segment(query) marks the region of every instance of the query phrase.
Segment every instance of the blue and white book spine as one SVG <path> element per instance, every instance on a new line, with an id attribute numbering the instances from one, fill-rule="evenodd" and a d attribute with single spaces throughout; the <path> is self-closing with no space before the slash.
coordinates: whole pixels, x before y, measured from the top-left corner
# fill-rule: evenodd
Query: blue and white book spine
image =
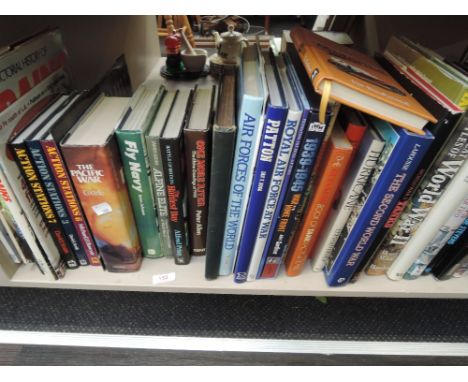
<path id="1" fill-rule="evenodd" d="M 265 113 L 263 130 L 257 155 L 254 177 L 251 188 L 250 196 L 246 213 L 234 272 L 236 282 L 246 282 L 250 261 L 263 211 L 271 180 L 278 151 L 288 112 L 288 108 L 283 106 L 274 106 L 269 104 Z"/>
<path id="2" fill-rule="evenodd" d="M 289 110 L 285 126 L 283 132 L 270 185 L 256 239 L 250 263 L 247 277 L 247 281 L 252 281 L 256 279 L 259 268 L 272 224 L 275 220 L 277 210 L 281 209 L 281 195 L 283 191 L 287 173 L 292 174 L 291 156 L 302 120 L 303 112 L 299 110 Z"/>
<path id="3" fill-rule="evenodd" d="M 425 135 L 418 135 L 398 127 L 393 128 L 388 124 L 380 122 L 376 127 L 386 141 L 388 135 L 392 135 L 392 129 L 398 135 L 396 144 L 387 160 L 362 209 L 338 255 L 330 267 L 325 267 L 325 277 L 329 286 L 341 286 L 349 282 L 370 246 L 408 185 L 420 162 L 433 140 L 432 134 L 426 130 Z"/>
<path id="4" fill-rule="evenodd" d="M 234 263 L 237 253 L 251 186 L 253 178 L 254 166 L 261 128 L 262 112 L 264 106 L 264 102 L 263 98 L 248 95 L 244 95 L 242 101 L 239 117 L 239 127 L 235 150 L 235 154 L 231 179 L 231 186 L 228 204 L 228 208 L 219 271 L 219 275 L 230 275 L 233 271 Z"/>

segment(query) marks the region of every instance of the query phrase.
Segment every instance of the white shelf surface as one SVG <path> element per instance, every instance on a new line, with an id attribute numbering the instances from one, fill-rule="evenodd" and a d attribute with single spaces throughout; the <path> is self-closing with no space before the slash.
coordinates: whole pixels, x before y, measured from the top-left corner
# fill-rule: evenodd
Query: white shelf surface
<path id="1" fill-rule="evenodd" d="M 15 274 L 7 286 L 107 290 L 169 292 L 198 293 L 236 294 L 318 296 L 369 297 L 437 298 L 468 298 L 468 280 L 464 278 L 441 281 L 437 281 L 431 276 L 427 276 L 411 281 L 392 281 L 383 276 L 369 276 L 363 275 L 356 283 L 337 288 L 331 288 L 326 285 L 323 274 L 313 272 L 308 266 L 301 275 L 296 277 L 288 277 L 282 272 L 277 279 L 267 280 L 260 280 L 239 284 L 234 283 L 232 276 L 208 281 L 204 279 L 205 257 L 193 257 L 190 265 L 175 265 L 172 259 L 165 258 L 159 259 L 145 259 L 140 270 L 133 273 L 114 273 L 106 272 L 97 267 L 82 267 L 76 270 L 68 270 L 65 278 L 59 281 L 50 282 L 32 265 L 22 265 Z M 153 276 L 169 274 L 175 272 L 175 280 L 163 283 L 153 284 Z"/>

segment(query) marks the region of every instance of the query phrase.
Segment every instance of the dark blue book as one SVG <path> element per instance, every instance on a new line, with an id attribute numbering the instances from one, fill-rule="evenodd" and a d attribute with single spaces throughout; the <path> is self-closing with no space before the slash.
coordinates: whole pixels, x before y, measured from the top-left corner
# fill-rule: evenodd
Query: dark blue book
<path id="1" fill-rule="evenodd" d="M 268 99 L 260 141 L 257 156 L 251 190 L 238 252 L 237 261 L 234 270 L 236 282 L 245 282 L 247 279 L 247 275 L 254 246 L 264 207 L 270 184 L 278 150 L 287 117 L 288 110 L 278 71 L 273 57 L 271 52 L 264 52 L 263 54 L 265 75 L 268 92 Z"/>
<path id="2" fill-rule="evenodd" d="M 347 236 L 341 247 L 325 269 L 326 282 L 331 286 L 341 286 L 347 284 L 359 266 L 396 204 L 407 187 L 425 154 L 433 141 L 433 135 L 427 130 L 424 135 L 419 135 L 402 128 L 395 127 L 384 121 L 373 118 L 371 120 L 377 131 L 388 146 L 392 146 L 392 150 L 386 150 L 387 156 L 381 159 L 384 167 L 374 173 L 376 177 L 371 182 L 372 186 L 366 198 L 357 210 L 359 215 L 349 221 L 346 228 Z"/>

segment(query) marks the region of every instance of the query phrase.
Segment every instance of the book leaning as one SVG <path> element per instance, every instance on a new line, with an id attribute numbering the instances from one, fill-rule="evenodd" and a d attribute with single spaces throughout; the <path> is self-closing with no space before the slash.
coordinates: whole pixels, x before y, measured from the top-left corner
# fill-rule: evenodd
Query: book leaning
<path id="1" fill-rule="evenodd" d="M 61 278 L 64 274 L 64 264 L 38 209 L 29 192 L 19 169 L 7 149 L 7 143 L 12 139 L 32 120 L 39 114 L 60 86 L 64 78 L 64 74 L 60 71 L 53 74 L 32 89 L 0 114 L 0 161 L 1 173 L 5 177 L 2 182 L 8 189 L 9 195 L 15 195 L 17 203 L 11 203 L 10 209 L 19 226 L 24 229 L 22 233 L 41 272 L 53 279 Z"/>

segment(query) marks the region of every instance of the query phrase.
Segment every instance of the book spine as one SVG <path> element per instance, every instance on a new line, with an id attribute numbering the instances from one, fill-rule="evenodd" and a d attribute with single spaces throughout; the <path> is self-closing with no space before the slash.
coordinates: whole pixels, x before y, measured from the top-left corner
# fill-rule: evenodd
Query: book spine
<path id="1" fill-rule="evenodd" d="M 60 33 L 56 31 L 46 33 L 40 38 L 36 38 L 11 52 L 4 53 L 6 57 L 2 57 L 0 72 L 8 73 L 2 79 L 2 87 L 0 91 L 0 112 L 4 110 L 28 92 L 42 81 L 53 74 L 62 70 L 65 66 L 67 56 Z"/>
<path id="2" fill-rule="evenodd" d="M 11 149 L 14 154 L 16 162 L 20 169 L 23 176 L 36 203 L 61 256 L 67 267 L 72 268 L 78 267 L 78 264 L 74 255 L 71 251 L 57 217 L 52 207 L 50 200 L 47 195 L 41 182 L 38 174 L 32 163 L 32 161 L 24 143 L 14 145 L 10 145 Z"/>
<path id="3" fill-rule="evenodd" d="M 417 169 L 425 153 L 432 141 L 432 137 L 411 135 L 400 129 L 400 137 L 377 180 L 345 242 L 333 264 L 326 271 L 326 280 L 329 286 L 341 286 L 349 282 L 352 276 L 383 225 L 409 183 L 412 176 Z"/>
<path id="4" fill-rule="evenodd" d="M 287 249 L 287 242 L 294 225 L 294 221 L 298 212 L 298 208 L 301 203 L 314 166 L 327 130 L 327 123 L 323 124 L 318 121 L 318 112 L 311 110 L 311 117 L 303 138 L 294 166 L 280 214 L 277 220 L 275 229 L 270 233 L 271 239 L 266 257 L 260 278 L 271 278 L 276 276 Z"/>
<path id="5" fill-rule="evenodd" d="M 468 156 L 468 118 L 465 118 L 458 126 L 441 152 L 427 173 L 397 222 L 393 225 L 376 254 L 367 274 L 378 275 L 385 274 L 391 265 L 415 233 L 446 188 L 450 181 L 457 173 Z"/>
<path id="6" fill-rule="evenodd" d="M 133 132 L 117 130 L 116 135 L 120 150 L 120 155 L 124 171 L 127 186 L 136 222 L 144 256 L 150 258 L 157 258 L 162 256 L 161 246 L 153 196 L 149 176 L 150 171 L 148 157 L 143 137 L 141 132 Z"/>
<path id="7" fill-rule="evenodd" d="M 239 246 L 239 251 L 234 271 L 235 275 L 234 280 L 237 282 L 245 282 L 247 279 L 247 275 L 251 257 L 260 223 L 277 155 L 287 116 L 287 108 L 282 108 L 268 106 L 266 111 L 263 130 L 256 161 L 255 171 L 243 229 L 241 235 L 241 240 Z"/>
<path id="8" fill-rule="evenodd" d="M 94 266 L 101 266 L 100 257 L 90 230 L 86 221 L 75 191 L 72 185 L 71 180 L 60 152 L 55 142 L 51 140 L 40 141 L 42 149 L 50 168 L 53 177 L 67 209 L 69 215 L 77 233 L 80 242 L 89 263 Z"/>
<path id="9" fill-rule="evenodd" d="M 185 155 L 187 174 L 187 193 L 189 224 L 189 238 L 191 254 L 197 256 L 201 256 L 206 254 L 206 239 L 208 208 L 209 173 L 211 154 L 211 138 L 211 130 L 199 131 L 194 131 L 184 130 Z"/>
<path id="10" fill-rule="evenodd" d="M 248 270 L 247 280 L 252 281 L 256 279 L 271 227 L 276 215 L 276 210 L 280 209 L 282 202 L 281 197 L 284 187 L 287 175 L 289 169 L 289 176 L 293 167 L 290 164 L 293 150 L 297 136 L 301 126 L 303 113 L 300 111 L 289 110 L 288 114 L 278 151 L 277 157 L 264 207 L 261 221 L 256 238 L 252 256 Z"/>
<path id="11" fill-rule="evenodd" d="M 222 245 L 219 273 L 221 275 L 228 275 L 232 273 L 238 249 L 246 211 L 250 193 L 254 170 L 254 164 L 258 147 L 261 129 L 263 100 L 244 96 L 241 108 L 239 120 L 240 125 L 236 141 L 227 213 Z"/>
<path id="12" fill-rule="evenodd" d="M 468 275 L 468 241 L 465 241 L 464 245 L 458 252 L 458 256 L 460 259 L 459 264 L 458 264 L 452 269 L 450 269 L 448 274 L 452 275 L 451 276 L 451 277 L 456 278 L 463 277 Z"/>
<path id="13" fill-rule="evenodd" d="M 343 189 L 342 199 L 338 205 L 336 210 L 332 210 L 332 214 L 328 219 L 327 225 L 321 238 L 320 246 L 314 259 L 313 260 L 312 267 L 315 272 L 321 272 L 331 255 L 334 247 L 344 228 L 353 210 L 359 201 L 365 185 L 368 181 L 376 166 L 384 146 L 383 142 L 374 140 L 367 150 L 363 157 L 358 152 L 358 157 L 353 160 L 353 165 L 356 170 L 350 172 L 347 181 L 349 185 Z"/>
<path id="14" fill-rule="evenodd" d="M 164 178 L 164 172 L 159 141 L 159 138 L 155 137 L 151 137 L 147 136 L 146 140 L 152 176 L 152 182 L 153 192 L 155 196 L 159 223 L 159 228 L 162 251 L 166 257 L 175 257 L 173 250 L 174 249 L 171 243 L 170 231 L 168 213 L 168 204 L 166 192 L 166 186 Z"/>
<path id="15" fill-rule="evenodd" d="M 11 237 L 12 243 L 22 263 L 28 263 L 32 262 L 34 258 L 28 245 L 24 235 L 24 230 L 29 228 L 28 227 L 22 228 L 15 217 L 13 203 L 16 203 L 11 196 L 8 190 L 9 188 L 3 182 L 4 175 L 0 174 L 0 213 L 3 217 L 5 221 L 5 228 Z M 4 173 L 1 170 L 0 173 Z"/>
<path id="16" fill-rule="evenodd" d="M 323 170 L 319 175 L 320 181 L 313 197 L 308 206 L 301 225 L 293 240 L 293 242 L 285 262 L 287 275 L 294 276 L 300 274 L 309 255 L 313 251 L 322 227 L 330 209 L 349 163 L 352 153 L 352 148 L 346 150 L 337 148 L 331 143 L 328 154 L 323 165 Z"/>
<path id="17" fill-rule="evenodd" d="M 436 278 L 440 279 L 446 276 L 449 270 L 451 269 L 459 263 L 460 258 L 455 256 L 468 239 L 468 218 L 461 224 L 447 242 L 440 252 L 435 257 L 424 271 L 425 274 L 432 273 Z M 451 271 L 447 278 L 451 277 Z"/>
<path id="18" fill-rule="evenodd" d="M 103 147 L 89 146 L 72 146 L 62 145 L 61 150 L 72 181 L 105 266 L 109 272 L 131 272 L 136 271 L 140 268 L 142 259 L 141 248 L 127 189 L 123 175 L 123 171 L 117 144 L 112 137 Z"/>
<path id="19" fill-rule="evenodd" d="M 190 252 L 188 246 L 188 238 L 186 216 L 186 207 L 185 180 L 183 164 L 182 138 L 180 138 L 170 140 L 160 139 L 160 144 L 168 202 L 168 209 L 171 244 L 174 248 L 175 258 L 175 263 L 180 265 L 189 264 L 190 260 Z"/>
<path id="20" fill-rule="evenodd" d="M 228 206 L 227 202 L 229 195 L 235 143 L 236 141 L 236 127 L 234 126 L 230 129 L 220 129 L 214 124 L 213 131 L 212 156 L 210 174 L 210 184 L 207 237 L 206 251 L 205 278 L 209 280 L 218 278 L 219 273 L 220 263 L 220 259 L 223 243 L 223 235 L 226 221 L 226 217 Z"/>
<path id="21" fill-rule="evenodd" d="M 82 246 L 68 212 L 65 207 L 64 200 L 59 192 L 46 158 L 39 141 L 26 141 L 26 146 L 34 166 L 42 183 L 61 226 L 69 246 L 79 264 L 84 266 L 89 264 L 86 254 Z"/>

